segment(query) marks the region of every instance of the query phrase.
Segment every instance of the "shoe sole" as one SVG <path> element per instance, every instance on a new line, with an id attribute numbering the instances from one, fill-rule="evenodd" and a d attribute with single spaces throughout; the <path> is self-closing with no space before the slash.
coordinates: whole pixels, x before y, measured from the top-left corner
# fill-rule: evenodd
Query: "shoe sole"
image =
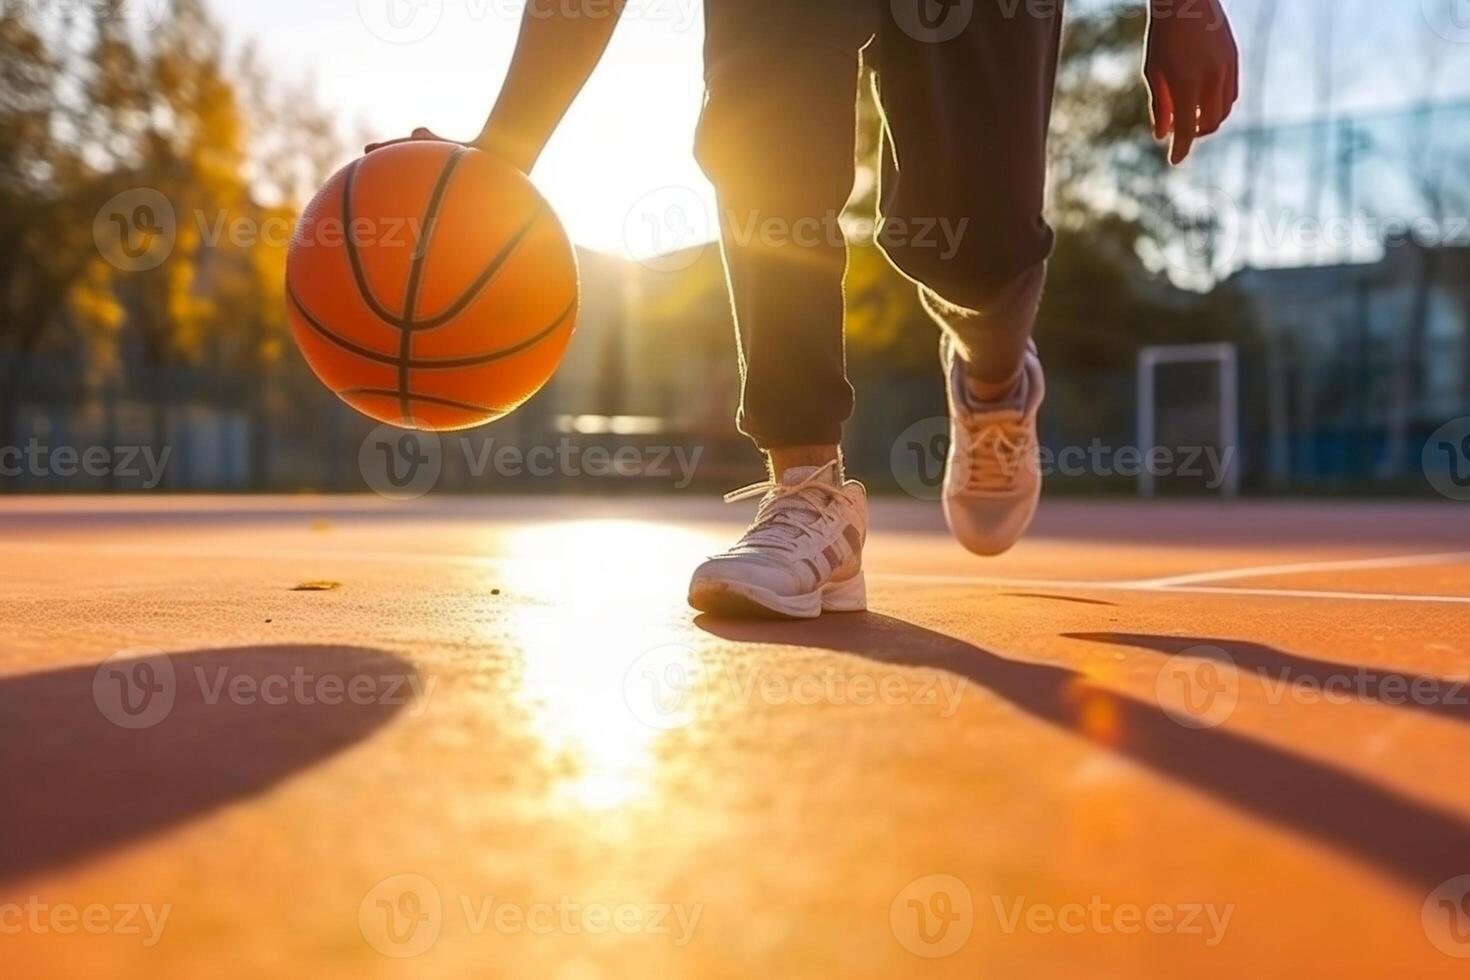
<path id="1" fill-rule="evenodd" d="M 946 523 L 953 537 L 969 552 L 980 557 L 997 557 L 1009 551 L 1023 538 L 1033 523 L 1039 507 L 1042 487 L 1038 486 L 1027 498 L 1013 502 L 1012 508 L 1018 511 L 1024 508 L 1027 512 L 1024 520 L 1002 535 L 996 533 L 993 520 L 987 533 L 977 533 L 963 518 L 965 507 L 965 498 L 947 496 L 942 499 L 942 508 Z M 988 502 L 993 505 L 995 498 L 989 498 Z"/>
<path id="2" fill-rule="evenodd" d="M 782 596 L 760 587 L 732 580 L 703 580 L 692 583 L 688 599 L 690 605 L 698 611 L 723 618 L 748 619 L 808 620 L 818 618 L 823 612 L 846 613 L 867 611 L 865 576 L 861 573 L 842 583 L 831 583 L 819 591 L 799 596 Z"/>

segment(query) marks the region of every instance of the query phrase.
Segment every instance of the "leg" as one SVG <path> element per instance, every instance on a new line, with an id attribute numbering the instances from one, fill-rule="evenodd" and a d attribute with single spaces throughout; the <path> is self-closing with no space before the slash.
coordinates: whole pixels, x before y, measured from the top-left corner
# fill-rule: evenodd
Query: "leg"
<path id="1" fill-rule="evenodd" d="M 881 37 L 879 80 L 888 128 L 882 206 L 886 224 L 879 239 L 894 264 L 920 284 L 923 305 L 941 325 L 951 428 L 943 497 L 945 517 L 958 540 L 976 554 L 996 555 L 1012 547 L 1031 523 L 1042 491 L 1037 421 L 1046 388 L 1040 362 L 1030 342 L 1053 236 L 1042 215 L 1046 175 L 1046 145 L 1060 41 L 1061 3 L 1017 4 L 1004 0 L 981 0 L 942 8 L 950 18 L 964 16 L 937 39 L 920 18 L 899 16 L 916 3 L 932 15 L 932 0 L 895 0 Z"/>
<path id="2" fill-rule="evenodd" d="M 737 325 L 743 387 L 739 425 L 762 449 L 773 452 L 806 447 L 798 456 L 829 453 L 840 442 L 843 422 L 851 415 L 853 396 L 845 375 L 842 327 L 846 248 L 837 222 L 854 182 L 855 99 L 859 52 L 872 33 L 872 23 L 851 0 L 707 0 L 707 96 L 698 136 L 697 157 L 718 192 L 724 253 Z"/>
<path id="3" fill-rule="evenodd" d="M 1018 378 L 1034 324 L 1053 236 L 1042 214 L 1046 179 L 1046 150 L 1060 40 L 1062 3 L 1018 5 L 1001 0 L 975 0 L 969 21 L 957 35 L 941 41 L 914 30 L 915 18 L 886 18 L 880 38 L 880 94 L 888 125 L 881 208 L 887 225 L 880 242 L 897 268 L 920 283 L 924 306 L 948 334 L 972 381 L 1004 387 Z M 948 8 L 955 17 L 964 8 Z"/>
<path id="4" fill-rule="evenodd" d="M 772 480 L 733 497 L 762 496 L 754 522 L 732 548 L 697 567 L 690 584 L 689 603 L 705 613 L 813 618 L 828 612 L 855 612 L 867 607 L 861 555 L 867 531 L 866 495 L 860 483 L 842 480 L 836 450 L 853 402 L 844 367 L 843 325 L 846 248 L 837 219 L 853 189 L 858 55 L 872 34 L 871 6 L 850 0 L 707 0 L 707 98 L 697 148 L 699 160 L 718 191 L 725 258 L 737 323 L 743 383 L 740 426 L 770 456 Z"/>

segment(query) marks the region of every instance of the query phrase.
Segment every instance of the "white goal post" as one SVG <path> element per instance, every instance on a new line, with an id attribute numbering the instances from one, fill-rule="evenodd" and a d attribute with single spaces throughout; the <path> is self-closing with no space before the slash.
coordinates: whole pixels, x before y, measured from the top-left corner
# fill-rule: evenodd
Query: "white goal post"
<path id="1" fill-rule="evenodd" d="M 1240 487 L 1240 476 L 1238 358 L 1236 346 L 1229 343 L 1151 346 L 1141 349 L 1138 356 L 1137 436 L 1139 448 L 1146 459 L 1157 446 L 1156 374 L 1159 367 L 1167 365 L 1212 363 L 1217 365 L 1219 381 L 1219 435 L 1220 449 L 1226 462 L 1222 492 L 1227 498 L 1237 497 Z M 1146 464 L 1139 472 L 1139 494 L 1147 499 L 1156 495 L 1156 476 Z"/>

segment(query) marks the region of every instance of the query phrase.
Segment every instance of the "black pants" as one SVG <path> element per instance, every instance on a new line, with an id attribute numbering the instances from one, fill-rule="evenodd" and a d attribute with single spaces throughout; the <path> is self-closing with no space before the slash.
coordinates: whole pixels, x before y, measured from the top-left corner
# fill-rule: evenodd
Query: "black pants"
<path id="1" fill-rule="evenodd" d="M 739 426 L 763 448 L 837 444 L 854 402 L 844 365 L 842 284 L 847 250 L 835 223 L 855 185 L 856 84 L 863 61 L 875 66 L 885 127 L 879 242 L 893 265 L 919 284 L 926 309 L 951 333 L 975 376 L 1014 373 L 1033 327 L 1053 234 L 1042 217 L 1046 147 L 1060 36 L 1061 0 L 707 0 L 706 100 L 697 141 L 698 160 L 718 191 L 724 251 L 738 329 L 743 387 Z"/>

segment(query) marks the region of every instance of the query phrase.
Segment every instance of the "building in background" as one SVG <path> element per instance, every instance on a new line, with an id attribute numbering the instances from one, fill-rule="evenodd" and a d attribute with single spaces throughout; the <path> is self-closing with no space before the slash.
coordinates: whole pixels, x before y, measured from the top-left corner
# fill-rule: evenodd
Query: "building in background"
<path id="1" fill-rule="evenodd" d="M 1262 469 L 1268 481 L 1278 484 L 1336 478 L 1348 481 L 1411 479 L 1423 441 L 1446 420 L 1463 414 L 1470 403 L 1470 247 L 1428 247 L 1407 241 L 1387 242 L 1378 261 L 1242 270 L 1227 283 L 1249 299 L 1268 343 L 1255 386 L 1265 409 Z"/>

